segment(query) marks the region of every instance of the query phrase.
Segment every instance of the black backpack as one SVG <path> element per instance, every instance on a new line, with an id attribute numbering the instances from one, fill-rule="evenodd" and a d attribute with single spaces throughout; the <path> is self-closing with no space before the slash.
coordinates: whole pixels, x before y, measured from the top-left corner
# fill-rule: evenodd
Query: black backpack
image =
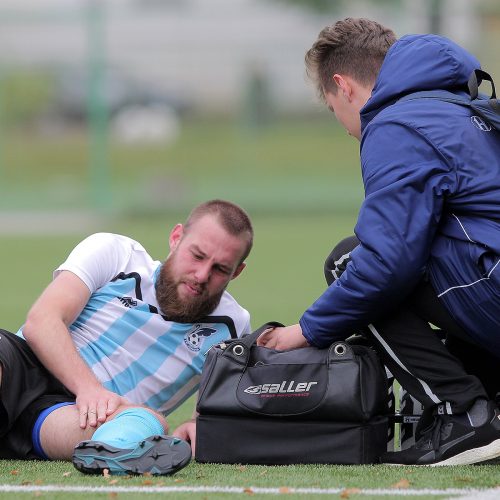
<path id="1" fill-rule="evenodd" d="M 460 96 L 444 90 L 428 91 L 424 91 L 413 93 L 403 97 L 400 101 L 404 101 L 425 98 L 437 99 L 469 107 L 478 119 L 486 121 L 486 123 L 478 123 L 478 125 L 494 128 L 500 132 L 500 100 L 496 96 L 495 86 L 492 77 L 486 72 L 477 68 L 471 75 L 468 82 L 469 97 Z M 490 81 L 492 89 L 491 98 L 479 93 L 479 87 L 482 81 Z"/>

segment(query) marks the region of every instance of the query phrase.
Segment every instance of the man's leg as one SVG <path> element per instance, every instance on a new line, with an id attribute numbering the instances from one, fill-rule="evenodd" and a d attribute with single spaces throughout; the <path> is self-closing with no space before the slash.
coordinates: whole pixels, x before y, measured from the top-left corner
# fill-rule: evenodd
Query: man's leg
<path id="1" fill-rule="evenodd" d="M 398 453 L 388 454 L 384 461 L 393 463 L 416 464 L 465 464 L 479 462 L 500 456 L 500 419 L 498 410 L 492 401 L 488 401 L 486 392 L 478 378 L 466 372 L 461 362 L 446 348 L 429 322 L 458 336 L 467 336 L 447 313 L 429 284 L 424 283 L 400 305 L 384 319 L 369 325 L 366 331 L 373 339 L 384 363 L 402 385 L 426 407 L 426 416 L 422 423 L 430 426 L 420 425 L 419 441 L 412 448 Z M 348 264 L 350 250 L 358 243 L 354 237 L 341 242 L 341 249 L 330 254 L 325 264 L 325 277 L 337 279 Z"/>
<path id="2" fill-rule="evenodd" d="M 72 460 L 74 464 L 81 472 L 99 474 L 106 469 L 111 473 L 121 474 L 140 473 L 163 474 L 171 474 L 188 464 L 191 457 L 190 446 L 183 441 L 165 435 L 168 428 L 163 416 L 147 408 L 126 406 L 121 407 L 103 424 L 96 429 L 88 426 L 84 429 L 79 428 L 79 415 L 75 405 L 58 407 L 45 417 L 40 427 L 40 446 L 46 456 L 51 459 Z"/>
<path id="3" fill-rule="evenodd" d="M 350 252 L 360 243 L 356 236 L 349 236 L 338 243 L 333 249 L 326 259 L 324 265 L 324 273 L 327 284 L 331 285 L 334 281 L 338 279 L 345 270 L 350 260 Z"/>
<path id="4" fill-rule="evenodd" d="M 74 449 L 77 444 L 85 440 L 90 440 L 98 430 L 106 424 L 102 424 L 99 428 L 88 426 L 82 430 L 79 424 L 79 415 L 76 405 L 72 404 L 56 408 L 52 411 L 44 418 L 39 431 L 40 441 L 40 445 L 45 455 L 52 460 L 71 460 L 73 455 Z M 154 430 L 159 434 L 166 434 L 167 430 L 166 422 L 163 417 L 150 410 L 146 410 L 155 415 L 158 422 L 157 426 Z M 113 414 L 108 417 L 108 422 L 130 407 L 122 406 Z M 150 437 L 148 435 L 142 437 Z"/>
<path id="5" fill-rule="evenodd" d="M 477 398 L 486 398 L 486 392 L 477 377 L 467 374 L 461 362 L 446 348 L 436 330 L 431 327 L 429 322 L 445 331 L 467 338 L 467 334 L 457 325 L 441 304 L 429 283 L 422 283 L 408 298 L 383 320 L 377 321 L 375 325 L 369 325 L 363 333 L 372 338 L 385 364 L 403 387 L 427 407 L 445 402 L 447 413 L 462 412 L 468 409 Z M 328 285 L 339 278 L 346 268 L 350 260 L 350 253 L 360 242 L 354 235 L 341 241 L 332 251 L 325 261 L 324 272 Z"/>
<path id="6" fill-rule="evenodd" d="M 500 456 L 500 413 L 495 403 L 488 394 L 478 377 L 472 374 L 480 372 L 466 370 L 463 364 L 437 336 L 430 323 L 443 329 L 449 342 L 454 340 L 470 344 L 470 352 L 475 348 L 467 334 L 454 320 L 440 302 L 430 283 L 422 282 L 396 311 L 387 318 L 368 327 L 379 346 L 382 357 L 396 377 L 407 390 L 424 404 L 425 411 L 417 430 L 416 445 L 401 452 L 387 454 L 382 460 L 387 463 L 433 465 L 462 465 L 487 461 Z"/>
<path id="7" fill-rule="evenodd" d="M 407 306 L 402 306 L 390 314 L 388 318 L 367 326 L 384 363 L 404 388 L 427 408 L 442 404 L 444 413 L 449 414 L 462 413 L 471 407 L 477 398 L 487 398 L 487 394 L 478 378 L 467 373 L 459 360 L 451 354 L 433 328 L 423 319 Z"/>
<path id="8" fill-rule="evenodd" d="M 56 379 L 41 364 L 29 347 L 25 340 L 7 331 L 0 329 L 0 364 L 1 370 L 0 413 L 0 457 L 16 459 L 35 459 L 40 456 L 33 450 L 32 431 L 35 422 L 40 412 L 57 403 L 74 401 L 74 396 Z"/>
<path id="9" fill-rule="evenodd" d="M 71 460 L 74 448 L 79 442 L 91 438 L 96 429 L 89 426 L 83 429 L 79 425 L 79 416 L 75 404 L 59 407 L 48 414 L 41 424 L 38 431 L 39 435 L 39 444 L 43 454 L 49 459 L 54 460 Z"/>
<path id="10" fill-rule="evenodd" d="M 498 375 L 498 370 L 500 366 L 500 359 L 478 346 L 453 335 L 448 335 L 446 339 L 446 346 L 451 353 L 462 361 L 466 371 L 477 376 L 485 388 L 489 398 L 496 401 L 500 406 L 500 378 Z"/>

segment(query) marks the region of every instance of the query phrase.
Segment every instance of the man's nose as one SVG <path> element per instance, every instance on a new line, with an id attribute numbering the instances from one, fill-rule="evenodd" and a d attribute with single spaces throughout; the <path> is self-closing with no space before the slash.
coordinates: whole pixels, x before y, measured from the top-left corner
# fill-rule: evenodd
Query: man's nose
<path id="1" fill-rule="evenodd" d="M 209 280 L 211 273 L 211 267 L 210 263 L 206 262 L 208 263 L 200 263 L 195 272 L 195 277 L 198 283 L 205 283 Z"/>

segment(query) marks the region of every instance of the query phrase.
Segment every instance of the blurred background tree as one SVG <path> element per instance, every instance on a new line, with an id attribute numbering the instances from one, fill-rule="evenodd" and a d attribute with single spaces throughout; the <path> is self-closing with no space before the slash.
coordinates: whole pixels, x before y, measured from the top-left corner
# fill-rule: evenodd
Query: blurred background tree
<path id="1" fill-rule="evenodd" d="M 295 5 L 323 14 L 329 14 L 337 12 L 342 12 L 349 5 L 349 0 L 271 0 L 289 4 L 290 5 Z M 390 5 L 399 8 L 401 7 L 401 0 L 372 0 L 371 4 Z"/>
<path id="2" fill-rule="evenodd" d="M 409 32 L 440 32 L 458 41 L 477 54 L 491 73 L 498 71 L 499 3 L 494 0 L 222 0 L 105 0 L 75 0 L 70 3 L 59 0 L 3 0 L 0 10 L 0 217 L 10 221 L 16 212 L 82 212 L 98 219 L 132 213 L 148 214 L 181 211 L 196 202 L 215 195 L 234 199 L 261 213 L 319 213 L 325 210 L 355 213 L 362 198 L 355 143 L 349 140 L 315 97 L 314 90 L 304 77 L 303 56 L 323 27 L 344 16 L 371 17 L 394 28 L 399 35 Z"/>
<path id="3" fill-rule="evenodd" d="M 441 32 L 472 50 L 499 81 L 500 7 L 498 0 L 175 0 L 22 0 L 2 0 L 0 7 L 0 253 L 3 280 L 10 288 L 0 307 L 4 327 L 17 328 L 28 307 L 50 278 L 50 272 L 80 238 L 94 231 L 116 231 L 136 238 L 158 259 L 166 255 L 168 227 L 183 218 L 195 202 L 220 196 L 240 203 L 253 215 L 257 241 L 250 259 L 250 270 L 231 285 L 231 290 L 253 314 L 254 326 L 271 318 L 292 323 L 325 286 L 321 263 L 337 239 L 352 233 L 363 192 L 358 160 L 359 144 L 345 133 L 321 103 L 304 75 L 303 56 L 324 26 L 346 16 L 372 18 L 393 28 L 398 35 L 411 32 Z"/>
<path id="4" fill-rule="evenodd" d="M 319 14 L 333 14 L 342 12 L 348 4 L 348 0 L 272 0 L 302 7 L 302 8 L 316 12 Z M 429 0 L 429 6 L 428 12 L 429 20 L 429 32 L 438 34 L 442 32 L 443 0 Z M 402 0 L 372 0 L 371 4 L 402 9 Z"/>

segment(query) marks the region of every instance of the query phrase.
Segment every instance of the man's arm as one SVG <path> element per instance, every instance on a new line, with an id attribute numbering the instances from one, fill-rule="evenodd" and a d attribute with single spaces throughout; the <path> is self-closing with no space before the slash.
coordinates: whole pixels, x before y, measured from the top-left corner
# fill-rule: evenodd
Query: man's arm
<path id="1" fill-rule="evenodd" d="M 23 334 L 31 348 L 46 368 L 68 388 L 76 397 L 76 401 L 80 416 L 80 425 L 83 429 L 88 424 L 94 426 L 105 421 L 108 415 L 114 412 L 125 400 L 116 394 L 105 389 L 100 383 L 78 353 L 67 328 L 79 315 L 90 298 L 90 291 L 81 279 L 71 272 L 63 270 L 46 289 L 32 307 L 28 314 L 26 323 L 23 329 Z"/>
<path id="2" fill-rule="evenodd" d="M 421 280 L 426 270 L 431 250 L 445 204 L 454 194 L 456 187 L 456 175 L 439 151 L 418 131 L 402 123 L 378 120 L 375 124 L 371 123 L 363 133 L 361 156 L 365 189 L 365 198 L 360 210 L 355 230 L 360 243 L 350 254 L 350 261 L 344 273 L 308 308 L 299 321 L 304 336 L 309 343 L 318 347 L 325 347 L 337 340 L 342 340 L 367 325 L 391 313 Z"/>

